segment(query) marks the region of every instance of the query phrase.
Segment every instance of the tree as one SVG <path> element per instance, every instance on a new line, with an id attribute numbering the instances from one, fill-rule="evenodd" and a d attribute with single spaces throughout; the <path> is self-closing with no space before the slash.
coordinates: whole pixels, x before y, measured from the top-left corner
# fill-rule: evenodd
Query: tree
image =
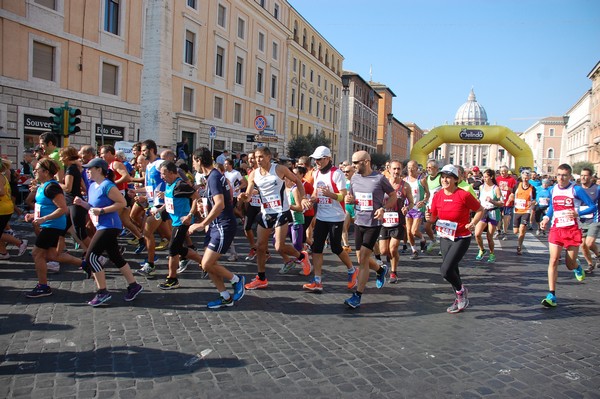
<path id="1" fill-rule="evenodd" d="M 374 154 L 370 154 L 371 158 L 371 164 L 373 168 L 380 167 L 384 166 L 387 161 L 391 159 L 390 158 L 389 154 L 388 154 L 372 153 Z"/>
<path id="2" fill-rule="evenodd" d="M 316 148 L 320 146 L 328 146 L 331 150 L 331 140 L 322 134 L 311 134 L 305 135 L 300 135 L 290 140 L 287 145 L 287 155 L 291 158 L 298 158 L 302 156 L 307 156 L 313 153 Z"/>
<path id="3" fill-rule="evenodd" d="M 580 161 L 578 162 L 577 162 L 572 165 L 573 173 L 579 175 L 581 172 L 583 168 L 588 168 L 592 170 L 592 175 L 596 174 L 595 173 L 594 163 L 587 161 Z"/>

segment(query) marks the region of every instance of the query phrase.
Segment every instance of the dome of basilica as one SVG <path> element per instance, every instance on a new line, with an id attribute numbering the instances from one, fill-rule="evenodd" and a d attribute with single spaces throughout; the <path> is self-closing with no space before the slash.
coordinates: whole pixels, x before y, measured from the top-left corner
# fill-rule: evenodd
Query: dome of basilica
<path id="1" fill-rule="evenodd" d="M 486 112 L 483 106 L 481 106 L 477 101 L 473 89 L 471 89 L 468 99 L 456 112 L 454 124 L 457 125 L 489 125 Z"/>

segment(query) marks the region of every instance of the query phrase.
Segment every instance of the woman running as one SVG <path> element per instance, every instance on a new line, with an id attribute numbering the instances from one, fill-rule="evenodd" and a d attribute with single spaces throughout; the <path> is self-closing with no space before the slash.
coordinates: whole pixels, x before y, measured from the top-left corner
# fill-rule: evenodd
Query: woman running
<path id="1" fill-rule="evenodd" d="M 475 237 L 479 250 L 476 260 L 482 260 L 486 253 L 482 235 L 485 230 L 489 249 L 488 263 L 495 262 L 494 244 L 493 237 L 497 226 L 501 217 L 501 209 L 503 205 L 502 196 L 500 189 L 497 185 L 495 178 L 495 172 L 491 169 L 486 169 L 483 174 L 483 183 L 479 189 L 480 194 L 479 196 L 481 204 L 485 211 L 483 218 L 477 224 L 475 230 Z"/>

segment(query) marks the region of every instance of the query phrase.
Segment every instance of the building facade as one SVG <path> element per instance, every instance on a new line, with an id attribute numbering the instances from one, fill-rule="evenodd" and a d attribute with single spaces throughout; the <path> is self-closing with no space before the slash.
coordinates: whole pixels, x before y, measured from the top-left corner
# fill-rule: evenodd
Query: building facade
<path id="1" fill-rule="evenodd" d="M 533 166 L 538 173 L 542 175 L 553 175 L 561 162 L 562 144 L 562 138 L 565 131 L 566 121 L 564 116 L 558 117 L 554 116 L 542 119 L 523 132 L 520 136 L 532 149 L 534 160 Z"/>
<path id="2" fill-rule="evenodd" d="M 596 171 L 600 171 L 600 92 L 600 62 L 598 62 L 590 72 L 587 77 L 591 80 L 590 104 L 589 143 L 590 150 L 588 151 L 589 159 L 595 166 Z"/>
<path id="3" fill-rule="evenodd" d="M 600 147 L 590 146 L 590 104 L 591 90 L 588 90 L 566 114 L 568 118 L 565 132 L 562 136 L 560 163 L 567 163 L 572 165 L 578 162 L 588 161 L 589 151 L 595 148 L 600 152 Z"/>

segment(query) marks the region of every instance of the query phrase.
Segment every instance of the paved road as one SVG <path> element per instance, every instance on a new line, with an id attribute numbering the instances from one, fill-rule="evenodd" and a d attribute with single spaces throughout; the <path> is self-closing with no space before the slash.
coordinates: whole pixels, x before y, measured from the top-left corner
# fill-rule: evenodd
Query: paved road
<path id="1" fill-rule="evenodd" d="M 470 290 L 471 305 L 466 312 L 452 316 L 444 311 L 452 300 L 452 292 L 439 275 L 439 256 L 424 256 L 416 262 L 403 255 L 401 261 L 400 283 L 376 290 L 371 280 L 361 308 L 349 311 L 342 304 L 349 294 L 345 286 L 345 270 L 331 254 L 325 255 L 324 294 L 303 293 L 304 276 L 277 274 L 278 262 L 273 258 L 268 269 L 269 289 L 250 293 L 234 307 L 210 312 L 204 306 L 215 297 L 216 291 L 194 266 L 181 276 L 181 289 L 165 292 L 156 288 L 157 280 L 139 279 L 145 290 L 134 303 L 123 302 L 124 281 L 112 268 L 107 279 L 114 298 L 108 308 L 92 308 L 85 304 L 93 296 L 94 284 L 73 268 L 65 265 L 62 272 L 51 277 L 54 296 L 33 300 L 22 295 L 36 283 L 30 255 L 0 263 L 0 397 L 13 398 L 47 397 L 106 398 L 161 397 L 260 398 L 454 398 L 600 398 L 600 272 L 579 284 L 564 267 L 560 268 L 558 289 L 559 307 L 550 310 L 539 305 L 546 292 L 547 243 L 528 234 L 523 257 L 515 256 L 515 240 L 501 241 L 497 264 L 476 262 L 474 243 L 462 264 L 462 275 Z M 250 279 L 257 269 L 250 262 L 225 263 Z M 132 264 L 143 259 L 127 251 Z M 18 230 L 28 228 L 16 223 Z"/>

